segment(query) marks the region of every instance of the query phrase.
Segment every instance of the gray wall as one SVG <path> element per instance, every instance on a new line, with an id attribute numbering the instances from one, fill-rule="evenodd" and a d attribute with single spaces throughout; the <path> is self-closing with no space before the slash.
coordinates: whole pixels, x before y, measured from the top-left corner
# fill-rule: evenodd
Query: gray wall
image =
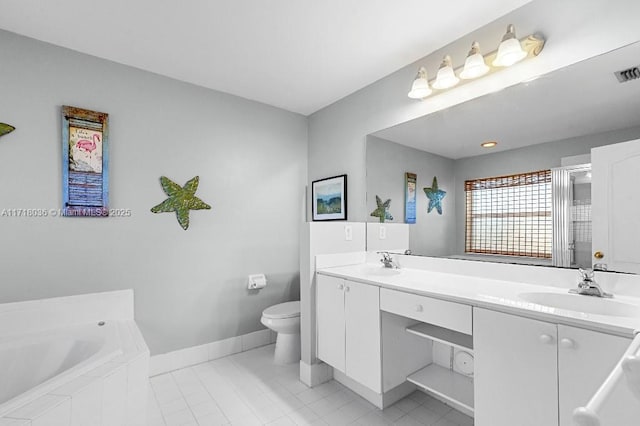
<path id="1" fill-rule="evenodd" d="M 522 148 L 456 160 L 454 164 L 455 177 L 456 242 L 456 253 L 460 254 L 464 253 L 465 231 L 465 209 L 464 180 L 542 170 L 560 166 L 562 157 L 586 154 L 590 153 L 591 148 L 640 138 L 640 126 L 631 128 L 534 145 Z"/>
<path id="2" fill-rule="evenodd" d="M 508 23 L 515 23 L 519 37 L 536 32 L 543 33 L 548 41 L 543 52 L 531 65 L 543 73 L 549 72 L 625 45 L 640 39 L 640 28 L 634 20 L 640 11 L 640 3 L 635 0 L 622 0 L 620 7 L 612 7 L 608 0 L 592 0 L 587 2 L 580 0 L 536 0 L 477 30 L 470 28 L 471 33 L 421 59 L 309 116 L 309 166 L 308 185 L 314 180 L 344 173 L 348 174 L 349 220 L 364 221 L 368 215 L 366 199 L 365 153 L 366 135 L 499 89 L 508 70 L 495 74 L 494 85 L 483 84 L 483 79 L 465 85 L 463 89 L 450 91 L 420 102 L 406 98 L 419 66 L 425 65 L 433 77 L 444 54 L 450 54 L 458 61 L 465 57 L 473 40 L 477 40 L 482 47 L 495 46 Z"/>
<path id="3" fill-rule="evenodd" d="M 267 306 L 299 297 L 299 230 L 303 215 L 304 184 L 307 174 L 307 119 L 299 115 L 218 92 L 212 91 L 0 31 L 0 95 L 0 121 L 15 125 L 18 130 L 0 140 L 0 209 L 36 208 L 49 209 L 61 207 L 61 142 L 60 105 L 70 105 L 110 113 L 110 208 L 132 209 L 132 217 L 90 218 L 33 218 L 0 216 L 0 269 L 2 276 L 0 303 L 128 288 L 135 290 L 137 320 L 153 353 L 159 353 L 251 332 L 263 328 L 259 322 L 261 311 Z M 179 226 L 173 213 L 153 214 L 148 209 L 166 199 L 158 180 L 162 174 L 181 184 L 196 175 L 201 177 L 197 195 L 213 206 L 212 210 L 191 212 L 191 227 L 186 232 Z M 255 295 L 245 290 L 248 273 L 267 273 L 268 287 Z"/>
<path id="4" fill-rule="evenodd" d="M 405 183 L 405 172 L 417 173 L 416 223 L 409 225 L 409 241 L 412 252 L 417 254 L 434 256 L 451 254 L 455 248 L 455 208 L 454 161 L 450 159 L 398 144 L 370 135 L 367 139 L 366 157 L 367 173 L 367 222 L 378 222 L 379 218 L 369 216 L 376 207 L 376 194 L 384 200 L 392 199 L 389 211 L 395 220 L 389 222 L 404 223 Z M 433 176 L 437 176 L 439 188 L 447 192 L 442 204 L 444 213 L 440 216 L 435 209 L 427 214 L 428 200 L 422 188 L 432 186 Z"/>

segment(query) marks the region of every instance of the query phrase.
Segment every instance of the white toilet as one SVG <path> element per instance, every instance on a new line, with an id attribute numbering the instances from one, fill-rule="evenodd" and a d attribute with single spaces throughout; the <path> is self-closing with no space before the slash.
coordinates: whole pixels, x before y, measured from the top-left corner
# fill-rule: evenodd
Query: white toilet
<path id="1" fill-rule="evenodd" d="M 279 364 L 288 364 L 300 361 L 301 350 L 300 341 L 300 301 L 293 301 L 279 304 L 270 307 L 264 310 L 261 319 L 261 323 L 277 333 L 277 337 L 274 361 Z"/>

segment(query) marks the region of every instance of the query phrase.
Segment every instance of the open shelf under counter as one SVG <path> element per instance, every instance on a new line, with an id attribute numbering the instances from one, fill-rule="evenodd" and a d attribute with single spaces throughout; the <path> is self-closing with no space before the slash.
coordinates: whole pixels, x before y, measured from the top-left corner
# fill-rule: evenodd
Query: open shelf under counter
<path id="1" fill-rule="evenodd" d="M 431 324 L 425 323 L 420 323 L 406 328 L 407 332 L 426 338 L 446 344 L 455 347 L 466 350 L 473 350 L 473 336 Z"/>
<path id="2" fill-rule="evenodd" d="M 436 364 L 430 364 L 407 377 L 408 381 L 440 397 L 444 400 L 452 403 L 452 405 L 461 407 L 472 413 L 474 412 L 474 392 L 473 379 Z"/>

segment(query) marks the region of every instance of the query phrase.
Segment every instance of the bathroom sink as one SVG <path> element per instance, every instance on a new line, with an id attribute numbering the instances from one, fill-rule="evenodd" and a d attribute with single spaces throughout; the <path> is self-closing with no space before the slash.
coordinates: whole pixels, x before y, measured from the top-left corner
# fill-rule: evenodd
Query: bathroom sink
<path id="1" fill-rule="evenodd" d="M 366 265 L 363 271 L 366 275 L 387 276 L 393 276 L 401 274 L 401 269 L 387 268 L 383 266 Z"/>
<path id="2" fill-rule="evenodd" d="M 536 292 L 530 293 L 522 293 L 518 296 L 525 301 L 549 307 L 593 314 L 623 317 L 640 317 L 640 307 L 635 305 L 610 299 L 601 298 L 590 296 L 571 294 Z"/>

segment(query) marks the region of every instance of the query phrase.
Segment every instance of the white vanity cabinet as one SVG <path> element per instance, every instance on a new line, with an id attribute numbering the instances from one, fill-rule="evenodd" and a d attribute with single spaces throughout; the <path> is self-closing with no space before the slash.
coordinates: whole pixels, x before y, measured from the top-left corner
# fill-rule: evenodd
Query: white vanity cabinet
<path id="1" fill-rule="evenodd" d="M 475 354 L 475 426 L 482 426 L 555 426 L 572 426 L 571 415 L 574 409 L 585 404 L 613 368 L 630 343 L 628 339 L 587 330 L 535 320 L 489 310 L 476 308 L 474 312 L 473 334 Z"/>
<path id="2" fill-rule="evenodd" d="M 474 369 L 475 419 L 475 426 L 555 426 L 558 421 L 558 385 L 557 368 L 556 325 L 488 310 L 475 308 L 473 312 L 473 338 L 475 357 Z"/>
<path id="3" fill-rule="evenodd" d="M 381 333 L 379 299 L 379 287 L 323 275 L 317 275 L 317 346 L 318 358 L 340 371 L 349 377 L 377 393 L 381 393 L 381 348 L 380 339 Z"/>
<path id="4" fill-rule="evenodd" d="M 562 325 L 558 325 L 558 361 L 559 391 L 559 412 L 560 426 L 573 426 L 572 415 L 575 408 L 586 405 L 588 401 L 613 369 L 631 343 L 631 339 Z"/>

